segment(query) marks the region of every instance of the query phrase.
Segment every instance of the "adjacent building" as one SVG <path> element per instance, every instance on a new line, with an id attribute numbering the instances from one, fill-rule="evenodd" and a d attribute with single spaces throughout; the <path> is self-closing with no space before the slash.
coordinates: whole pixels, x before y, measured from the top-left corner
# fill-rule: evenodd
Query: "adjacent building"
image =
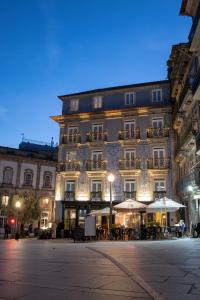
<path id="1" fill-rule="evenodd" d="M 58 155 L 58 164 L 56 180 L 55 201 L 55 215 L 56 221 L 64 221 L 65 229 L 69 230 L 76 226 L 83 226 L 85 214 L 91 211 L 109 206 L 109 184 L 106 178 L 111 171 L 115 176 L 113 187 L 113 204 L 118 203 L 128 198 L 133 198 L 139 201 L 149 202 L 165 195 L 174 199 L 173 160 L 173 136 L 171 115 L 172 111 L 172 105 L 170 95 L 170 81 L 161 81 L 106 88 L 65 95 L 59 97 L 62 102 L 62 115 L 51 117 L 60 125 L 60 139 Z M 176 221 L 171 218 L 168 222 Z"/>
<path id="2" fill-rule="evenodd" d="M 24 141 L 19 145 L 19 149 L 4 147 L 0 147 L 0 228 L 3 228 L 9 216 L 7 213 L 7 207 L 10 201 L 14 199 L 13 197 L 22 196 L 28 200 L 29 200 L 30 195 L 35 198 L 35 200 L 39 202 L 40 211 L 40 215 L 35 225 L 36 227 L 45 228 L 49 227 L 54 218 L 53 209 L 54 209 L 55 179 L 57 156 L 57 148 L 50 144 L 37 144 L 34 142 Z"/>
<path id="3" fill-rule="evenodd" d="M 174 106 L 172 120 L 175 133 L 175 147 L 174 156 L 176 164 L 176 168 L 174 169 L 176 181 L 176 196 L 187 205 L 186 215 L 185 216 L 187 223 L 196 223 L 200 221 L 200 136 L 200 0 L 183 0 L 181 6 L 180 15 L 192 16 L 192 26 L 189 35 L 188 42 L 179 44 L 173 46 L 168 63 L 168 73 L 171 85 L 171 96 L 174 101 Z"/>

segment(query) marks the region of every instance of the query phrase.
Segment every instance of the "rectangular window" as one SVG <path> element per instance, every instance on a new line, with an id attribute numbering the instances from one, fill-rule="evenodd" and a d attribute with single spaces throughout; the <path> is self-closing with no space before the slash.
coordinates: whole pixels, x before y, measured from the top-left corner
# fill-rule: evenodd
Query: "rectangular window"
<path id="1" fill-rule="evenodd" d="M 66 181 L 66 191 L 71 192 L 75 192 L 75 181 Z"/>
<path id="2" fill-rule="evenodd" d="M 92 140 L 95 141 L 101 141 L 103 138 L 103 124 L 93 124 L 92 127 Z"/>
<path id="3" fill-rule="evenodd" d="M 70 111 L 77 111 L 79 107 L 79 99 L 74 99 L 70 100 Z"/>
<path id="4" fill-rule="evenodd" d="M 129 179 L 125 179 L 124 184 L 124 190 L 127 192 L 132 192 L 136 190 L 135 188 L 136 188 L 135 180 Z"/>
<path id="5" fill-rule="evenodd" d="M 102 182 L 97 180 L 93 180 L 92 183 L 92 192 L 101 192 L 102 190 Z"/>
<path id="6" fill-rule="evenodd" d="M 154 129 L 159 128 L 163 128 L 163 122 L 164 124 L 163 119 L 164 118 L 155 118 L 153 119 L 152 120 L 152 128 L 156 128 Z"/>
<path id="7" fill-rule="evenodd" d="M 95 96 L 93 99 L 93 108 L 96 109 L 102 108 L 102 96 Z"/>
<path id="8" fill-rule="evenodd" d="M 165 179 L 155 179 L 154 182 L 154 191 L 165 191 L 166 190 L 165 185 Z"/>
<path id="9" fill-rule="evenodd" d="M 69 126 L 68 129 L 68 142 L 71 143 L 75 143 L 79 140 L 77 140 L 78 136 L 78 127 L 76 126 Z"/>
<path id="10" fill-rule="evenodd" d="M 125 105 L 135 105 L 135 104 L 136 100 L 135 102 L 136 95 L 135 97 L 135 92 L 127 92 L 129 93 L 125 93 Z"/>
<path id="11" fill-rule="evenodd" d="M 158 88 L 160 89 L 153 89 L 152 92 L 152 102 L 162 102 L 162 89 Z"/>
<path id="12" fill-rule="evenodd" d="M 136 131 L 135 128 L 136 130 L 135 125 L 135 121 L 125 121 L 124 124 L 124 138 L 127 139 L 134 138 L 135 136 Z"/>
<path id="13" fill-rule="evenodd" d="M 48 227 L 48 212 L 42 212 L 41 215 L 40 224 L 40 228 L 45 229 L 49 228 Z"/>
<path id="14" fill-rule="evenodd" d="M 98 180 L 92 180 L 91 187 L 91 199 L 94 201 L 98 201 L 102 200 L 102 182 Z"/>
<path id="15" fill-rule="evenodd" d="M 153 163 L 155 168 L 159 167 L 158 168 L 162 167 L 160 168 L 164 167 L 165 163 L 165 152 L 164 148 L 154 148 L 153 151 Z"/>
<path id="16" fill-rule="evenodd" d="M 101 161 L 103 159 L 103 155 L 102 151 L 93 151 L 92 154 L 92 160 L 95 161 Z"/>
<path id="17" fill-rule="evenodd" d="M 7 206 L 8 205 L 9 197 L 8 195 L 3 195 L 2 198 L 2 204 L 3 206 Z"/>
<path id="18" fill-rule="evenodd" d="M 70 151 L 66 153 L 66 161 L 68 162 L 77 160 L 76 159 L 76 151 Z"/>

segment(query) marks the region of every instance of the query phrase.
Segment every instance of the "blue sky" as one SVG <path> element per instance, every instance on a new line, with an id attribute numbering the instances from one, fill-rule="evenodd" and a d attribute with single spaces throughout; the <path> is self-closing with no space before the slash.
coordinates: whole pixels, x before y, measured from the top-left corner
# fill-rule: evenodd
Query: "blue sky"
<path id="1" fill-rule="evenodd" d="M 0 56 L 0 146 L 18 147 L 23 132 L 26 138 L 42 141 L 50 141 L 52 136 L 57 142 L 59 129 L 57 124 L 48 117 L 52 115 L 57 115 L 61 113 L 61 101 L 56 97 L 63 94 L 97 88 L 134 83 L 166 79 L 167 75 L 166 62 L 169 56 L 172 44 L 188 41 L 187 40 L 191 24 L 191 18 L 178 16 L 181 0 L 82 0 L 0 0 L 0 35 L 1 39 Z"/>

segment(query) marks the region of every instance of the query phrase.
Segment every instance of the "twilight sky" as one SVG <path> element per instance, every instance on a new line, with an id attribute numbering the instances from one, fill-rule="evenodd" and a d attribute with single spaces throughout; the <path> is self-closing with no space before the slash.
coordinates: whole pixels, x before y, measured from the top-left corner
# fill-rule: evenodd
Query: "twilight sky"
<path id="1" fill-rule="evenodd" d="M 187 41 L 191 23 L 190 17 L 178 17 L 181 0 L 70 0 L 0 0 L 0 36 L 1 40 L 0 53 L 0 145 L 17 148 L 20 141 L 22 132 L 28 138 L 40 141 L 50 141 L 52 136 L 58 142 L 58 125 L 48 117 L 61 113 L 61 102 L 56 96 L 90 89 L 166 79 L 167 75 L 166 62 L 170 53 L 171 45 Z"/>

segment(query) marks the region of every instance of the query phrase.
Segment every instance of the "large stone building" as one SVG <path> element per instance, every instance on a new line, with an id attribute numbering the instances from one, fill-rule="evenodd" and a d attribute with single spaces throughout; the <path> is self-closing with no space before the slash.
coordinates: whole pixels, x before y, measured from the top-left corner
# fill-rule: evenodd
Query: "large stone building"
<path id="1" fill-rule="evenodd" d="M 9 201 L 13 201 L 13 206 L 15 204 L 12 197 L 24 197 L 28 201 L 30 197 L 34 197 L 35 200 L 39 202 L 40 212 L 40 216 L 38 220 L 40 228 L 48 228 L 54 217 L 53 211 L 54 207 L 54 198 L 55 188 L 54 190 L 57 158 L 57 149 L 51 145 L 43 145 L 27 142 L 22 142 L 19 147 L 19 149 L 4 147 L 0 147 L 0 228 L 3 228 L 9 216 L 7 213 L 7 206 L 9 205 Z M 38 224 L 34 225 L 38 227 Z"/>
<path id="2" fill-rule="evenodd" d="M 172 169 L 173 165 L 173 137 L 171 116 L 172 108 L 170 93 L 169 81 L 152 82 L 107 88 L 60 96 L 63 104 L 62 115 L 52 117 L 60 125 L 60 142 L 59 147 L 55 197 L 56 207 L 56 221 L 64 220 L 66 230 L 83 224 L 85 214 L 92 210 L 109 206 L 109 186 L 107 176 L 111 171 L 115 176 L 113 187 L 113 202 L 117 203 L 128 198 L 134 198 L 139 201 L 148 202 L 165 195 L 174 199 L 174 190 Z"/>
<path id="3" fill-rule="evenodd" d="M 188 42 L 175 45 L 172 48 L 171 54 L 168 62 L 169 72 L 168 72 L 171 85 L 171 95 L 174 100 L 173 121 L 173 127 L 175 130 L 176 143 L 174 156 L 177 166 L 175 170 L 176 172 L 177 185 L 176 192 L 178 198 L 188 206 L 186 217 L 187 224 L 200 222 L 200 161 L 199 157 L 200 151 L 200 0 L 183 0 L 181 6 L 180 15 L 192 16 L 192 26 L 189 35 Z"/>

